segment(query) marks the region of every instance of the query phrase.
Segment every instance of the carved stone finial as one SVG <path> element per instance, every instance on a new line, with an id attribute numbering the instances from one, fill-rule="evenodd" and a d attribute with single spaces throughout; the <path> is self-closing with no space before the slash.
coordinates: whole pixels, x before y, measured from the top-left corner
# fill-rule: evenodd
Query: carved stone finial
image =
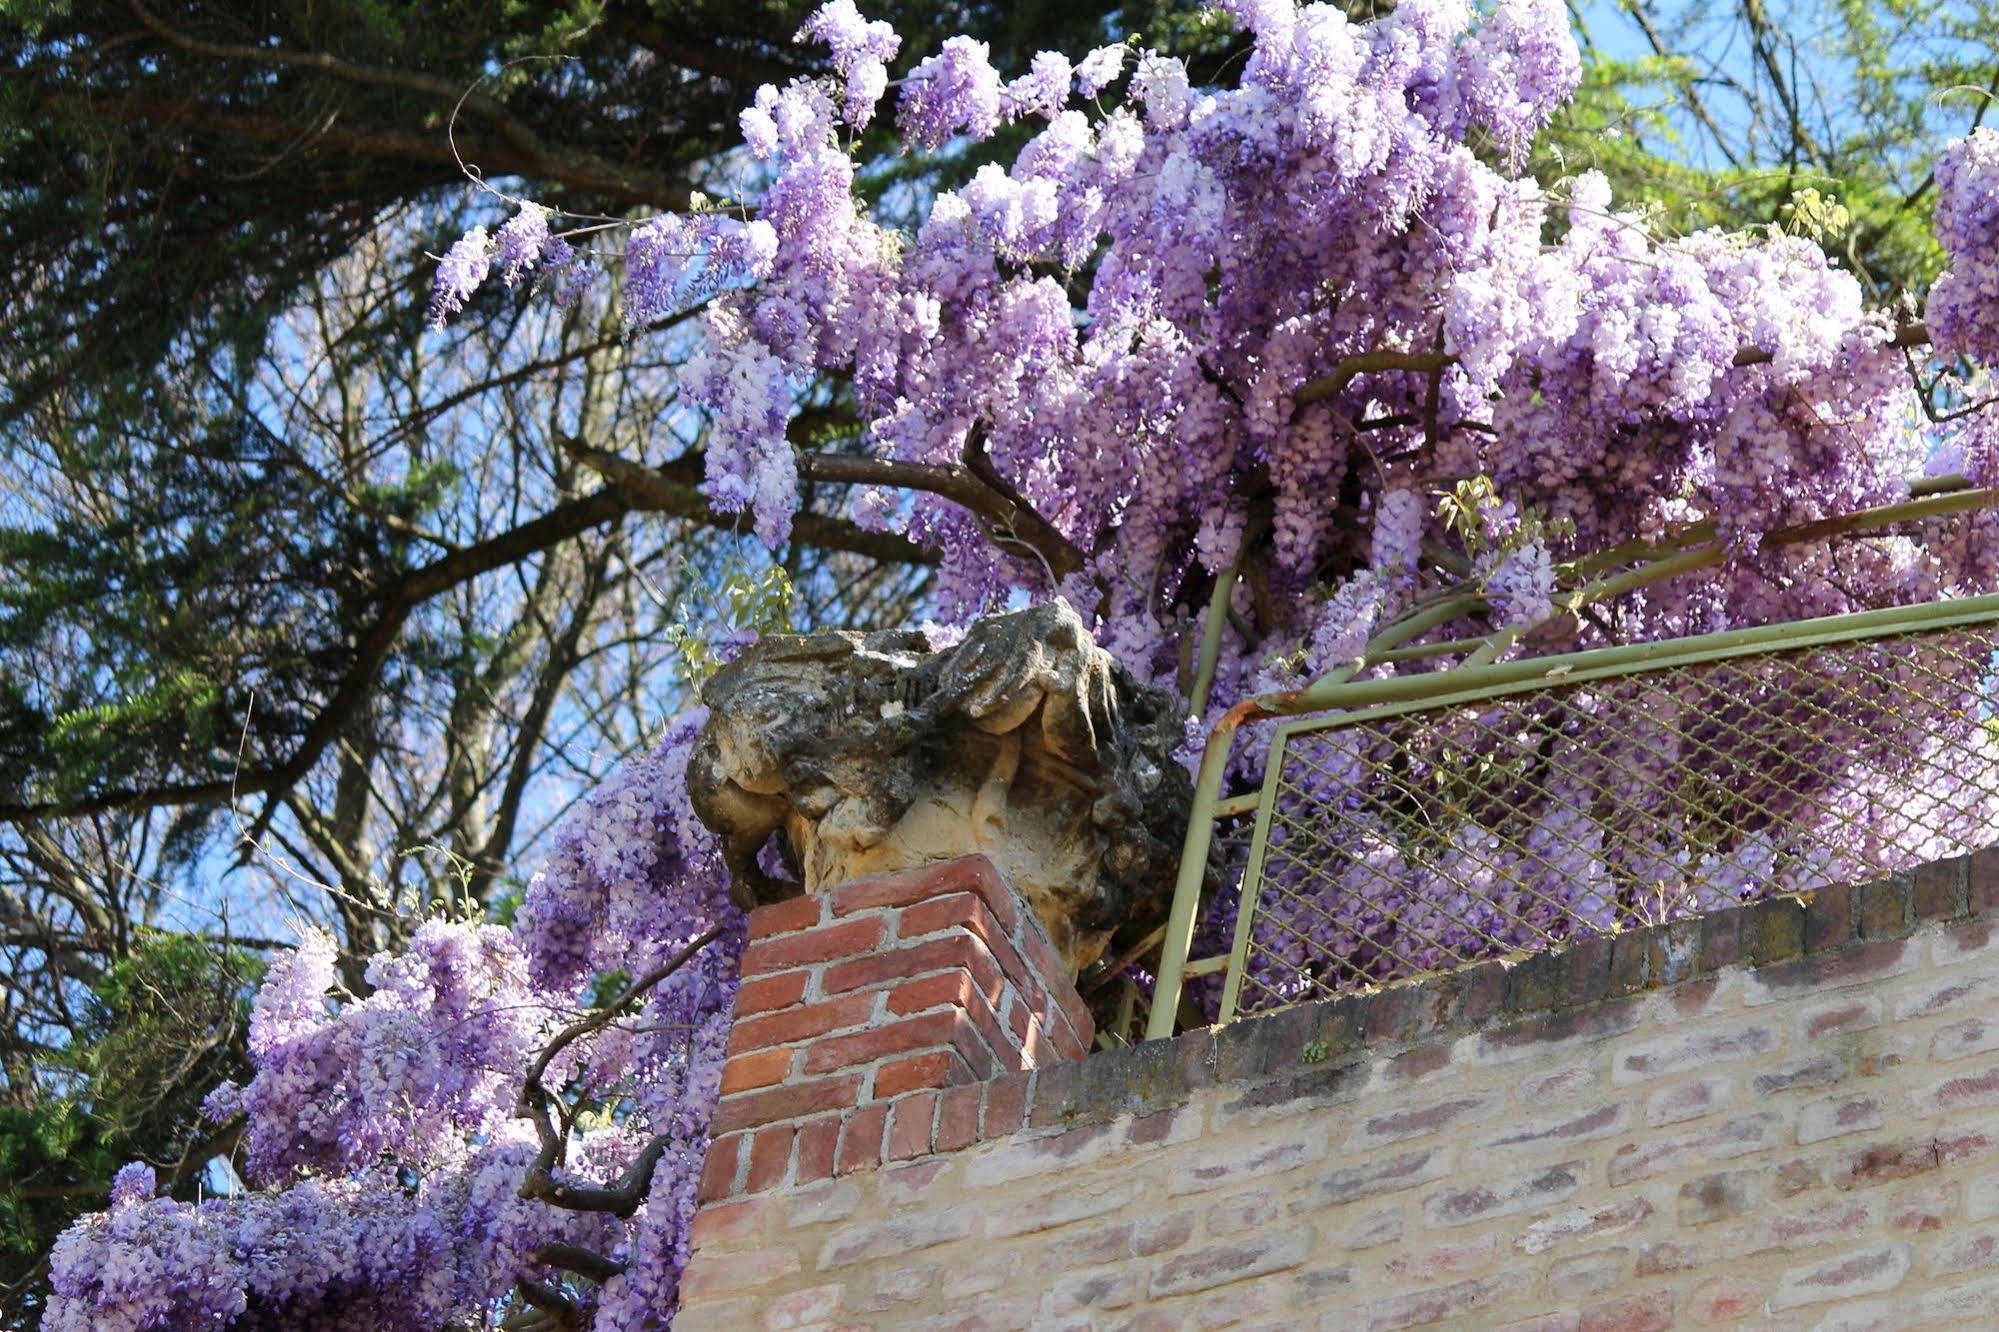
<path id="1" fill-rule="evenodd" d="M 978 853 L 989 856 L 1030 904 L 1063 957 L 1078 970 L 1097 958 L 1119 925 L 1159 914 L 1168 895 L 1191 800 L 1191 782 L 1172 754 L 1183 736 L 1184 712 L 1172 695 L 1137 680 L 1094 643 L 1073 608 L 1059 601 L 977 621 L 956 648 L 935 652 L 920 632 L 834 633 L 766 638 L 710 680 L 703 692 L 711 717 L 695 748 L 688 779 L 695 809 L 724 840 L 742 906 L 794 895 L 799 885 L 775 881 L 758 868 L 757 855 L 780 829 L 807 892 L 824 892 L 852 879 Z"/>

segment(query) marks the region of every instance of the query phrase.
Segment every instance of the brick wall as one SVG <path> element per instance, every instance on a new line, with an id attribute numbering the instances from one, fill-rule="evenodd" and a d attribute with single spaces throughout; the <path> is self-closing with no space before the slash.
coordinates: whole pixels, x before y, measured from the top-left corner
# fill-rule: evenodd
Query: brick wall
<path id="1" fill-rule="evenodd" d="M 980 861 L 852 885 L 830 903 L 765 909 L 727 1107 L 839 1079 L 839 1096 L 781 1103 L 785 1114 L 726 1119 L 696 1230 L 679 1328 L 879 1327 L 1390 1328 L 1431 1325 L 1526 1329 L 1999 1327 L 1999 858 L 1989 852 L 1900 878 L 1593 941 L 1573 949 L 1078 1060 L 1064 1057 L 1089 1038 L 1023 911 Z M 870 1002 L 836 1011 L 846 1031 L 821 1026 L 855 975 Z M 819 1144 L 825 1121 L 841 1136 L 831 1162 Z"/>

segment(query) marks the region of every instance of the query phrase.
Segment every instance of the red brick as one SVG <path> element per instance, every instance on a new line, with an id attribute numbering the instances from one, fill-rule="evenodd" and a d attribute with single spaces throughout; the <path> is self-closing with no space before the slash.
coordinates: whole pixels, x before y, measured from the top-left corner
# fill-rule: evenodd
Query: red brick
<path id="1" fill-rule="evenodd" d="M 838 1115 L 829 1115 L 801 1124 L 797 1131 L 796 1162 L 793 1174 L 795 1183 L 800 1186 L 833 1176 L 841 1123 Z"/>
<path id="2" fill-rule="evenodd" d="M 750 1193 L 758 1193 L 783 1183 L 788 1171 L 795 1130 L 788 1124 L 760 1129 L 753 1137 L 745 1190 Z"/>
<path id="3" fill-rule="evenodd" d="M 985 996 L 964 971 L 951 971 L 909 982 L 891 992 L 888 1003 L 892 1012 L 959 1012 L 968 1019 L 981 1038 L 973 1045 L 958 1046 L 976 1079 L 983 1080 L 1005 1070 L 1027 1066 L 1014 1042 L 1007 1037 Z M 976 949 L 977 945 L 968 940 L 967 945 Z"/>
<path id="4" fill-rule="evenodd" d="M 880 1164 L 882 1156 L 884 1129 L 889 1109 L 887 1105 L 878 1103 L 861 1107 L 846 1118 L 841 1130 L 835 1173 L 843 1175 Z"/>
<path id="5" fill-rule="evenodd" d="M 789 1075 L 794 1052 L 785 1048 L 751 1053 L 728 1060 L 723 1071 L 720 1088 L 723 1096 L 773 1085 L 784 1080 Z"/>
<path id="6" fill-rule="evenodd" d="M 938 1152 L 957 1151 L 979 1140 L 979 1118 L 983 1089 L 977 1085 L 963 1085 L 947 1088 L 940 1098 L 934 1146 Z"/>
<path id="7" fill-rule="evenodd" d="M 827 968 L 822 977 L 822 989 L 827 994 L 837 994 L 955 969 L 971 969 L 975 964 L 969 961 L 977 946 L 971 937 L 962 933 L 933 938 L 921 943 L 844 962 Z"/>
<path id="8" fill-rule="evenodd" d="M 860 1027 L 869 1022 L 876 999 L 872 994 L 859 994 L 737 1021 L 730 1032 L 728 1050 L 731 1055 L 772 1047 L 785 1046 L 829 1033 Z"/>
<path id="9" fill-rule="evenodd" d="M 802 999 L 808 979 L 808 972 L 797 971 L 746 979 L 740 985 L 734 1002 L 733 1015 L 737 1019 L 790 1007 Z"/>
<path id="10" fill-rule="evenodd" d="M 727 1133 L 768 1123 L 850 1108 L 857 1104 L 860 1081 L 860 1074 L 850 1073 L 839 1076 L 789 1084 L 724 1098 L 717 1106 L 711 1133 Z"/>
<path id="11" fill-rule="evenodd" d="M 903 1098 L 892 1104 L 887 1150 L 888 1160 L 906 1160 L 928 1154 L 931 1148 L 938 1095 L 935 1091 L 923 1091 Z"/>
<path id="12" fill-rule="evenodd" d="M 793 933 L 815 926 L 821 922 L 824 903 L 820 897 L 805 895 L 753 909 L 748 916 L 748 937 L 752 941 Z"/>
<path id="13" fill-rule="evenodd" d="M 985 1083 L 984 1112 L 982 1138 L 987 1141 L 1010 1135 L 1019 1130 L 1025 1118 L 1031 1072 L 1023 1071 Z"/>
<path id="14" fill-rule="evenodd" d="M 1090 1053 L 1090 1042 L 1094 1037 L 1094 1023 L 1090 1022 L 1080 1030 L 1069 1021 L 1066 1010 L 1058 1006 L 1050 1014 L 1043 1032 L 1062 1057 L 1072 1059 L 1082 1059 Z"/>
<path id="15" fill-rule="evenodd" d="M 920 1054 L 885 1064 L 876 1070 L 872 1095 L 873 1100 L 892 1100 L 908 1092 L 959 1086 L 974 1081 L 965 1061 L 953 1051 L 945 1050 Z"/>
<path id="16" fill-rule="evenodd" d="M 1037 1000 L 1044 1000 L 1058 1008 L 1077 1032 L 1094 1036 L 1094 1025 L 1086 1007 L 1074 987 L 1074 978 L 1034 921 L 1024 921 L 1008 938 L 991 916 L 975 911 L 966 928 L 984 940 L 1000 962 L 1007 975 L 1018 980 L 1031 980 L 1042 993 L 1030 995 Z"/>
<path id="17" fill-rule="evenodd" d="M 956 892 L 909 906 L 902 913 L 898 927 L 898 938 L 912 940 L 947 928 L 968 926 L 976 914 L 989 914 L 981 899 L 972 892 Z"/>
<path id="18" fill-rule="evenodd" d="M 1027 1066 L 1040 1068 L 1066 1063 L 1066 1057 L 1045 1037 L 1043 1029 L 1038 1022 L 1031 1022 L 1023 1044 L 1023 1052 Z"/>
<path id="19" fill-rule="evenodd" d="M 954 1010 L 941 1010 L 850 1034 L 824 1038 L 808 1048 L 805 1069 L 806 1073 L 821 1073 L 873 1062 L 891 1056 L 947 1045 L 965 1052 L 969 1063 L 976 1060 L 984 1044 L 966 1013 Z"/>
<path id="20" fill-rule="evenodd" d="M 1034 1024 L 1026 1003 L 1016 992 L 1008 996 L 1004 1017 L 1004 1024 L 1011 1033 L 1017 1046 L 1026 1049 L 1030 1031 Z"/>
<path id="21" fill-rule="evenodd" d="M 734 1193 L 743 1135 L 731 1134 L 712 1138 L 703 1166 L 698 1200 L 704 1203 L 726 1198 Z"/>
<path id="22" fill-rule="evenodd" d="M 1642 1295 L 1636 1295 L 1594 1306 L 1583 1311 L 1579 1332 L 1662 1332 L 1673 1325 L 1673 1294 L 1669 1291 L 1658 1291 Z"/>
<path id="23" fill-rule="evenodd" d="M 877 947 L 887 935 L 886 921 L 879 917 L 867 917 L 828 925 L 793 934 L 778 936 L 750 943 L 743 956 L 741 970 L 743 976 L 753 976 L 851 957 Z"/>
<path id="24" fill-rule="evenodd" d="M 976 991 L 990 1005 L 996 1003 L 1005 990 L 1003 983 L 988 989 L 980 984 L 965 970 L 951 970 L 901 982 L 888 992 L 887 1010 L 901 1016 L 943 1006 L 970 1007 L 972 994 Z"/>
<path id="25" fill-rule="evenodd" d="M 988 859 L 982 856 L 968 856 L 951 861 L 843 884 L 833 895 L 833 912 L 837 917 L 872 908 L 904 907 L 951 893 L 967 891 L 978 893 L 1004 923 L 1011 924 L 1018 914 L 1015 893 Z"/>

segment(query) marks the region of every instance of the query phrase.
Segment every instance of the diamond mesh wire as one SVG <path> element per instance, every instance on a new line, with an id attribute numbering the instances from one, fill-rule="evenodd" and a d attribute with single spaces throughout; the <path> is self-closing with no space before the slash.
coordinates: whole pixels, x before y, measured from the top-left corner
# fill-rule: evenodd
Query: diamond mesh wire
<path id="1" fill-rule="evenodd" d="M 1999 726 L 1995 726 L 1994 625 L 1983 624 L 1654 669 L 1425 708 L 1327 717 L 1288 727 L 1271 755 L 1267 844 L 1248 881 L 1255 901 L 1237 961 L 1235 1017 L 1766 897 L 1872 878 L 1999 841 Z"/>

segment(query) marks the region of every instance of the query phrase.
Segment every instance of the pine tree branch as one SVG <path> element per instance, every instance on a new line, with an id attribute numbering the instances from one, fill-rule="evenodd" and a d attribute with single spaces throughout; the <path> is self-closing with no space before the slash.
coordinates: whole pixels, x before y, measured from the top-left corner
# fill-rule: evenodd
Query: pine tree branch
<path id="1" fill-rule="evenodd" d="M 631 174 L 571 145 L 555 153 L 501 101 L 479 90 L 476 81 L 470 87 L 431 74 L 356 64 L 327 52 L 206 42 L 179 32 L 159 20 L 137 0 L 126 0 L 126 5 L 143 26 L 165 42 L 188 53 L 219 61 L 252 63 L 308 70 L 357 85 L 387 87 L 418 94 L 474 115 L 493 127 L 522 163 L 532 164 L 528 171 L 510 170 L 506 174 L 524 174 L 543 179 L 564 179 L 562 172 L 600 180 L 628 180 Z M 687 186 L 677 185 L 678 201 L 665 205 L 679 210 L 690 206 Z"/>

